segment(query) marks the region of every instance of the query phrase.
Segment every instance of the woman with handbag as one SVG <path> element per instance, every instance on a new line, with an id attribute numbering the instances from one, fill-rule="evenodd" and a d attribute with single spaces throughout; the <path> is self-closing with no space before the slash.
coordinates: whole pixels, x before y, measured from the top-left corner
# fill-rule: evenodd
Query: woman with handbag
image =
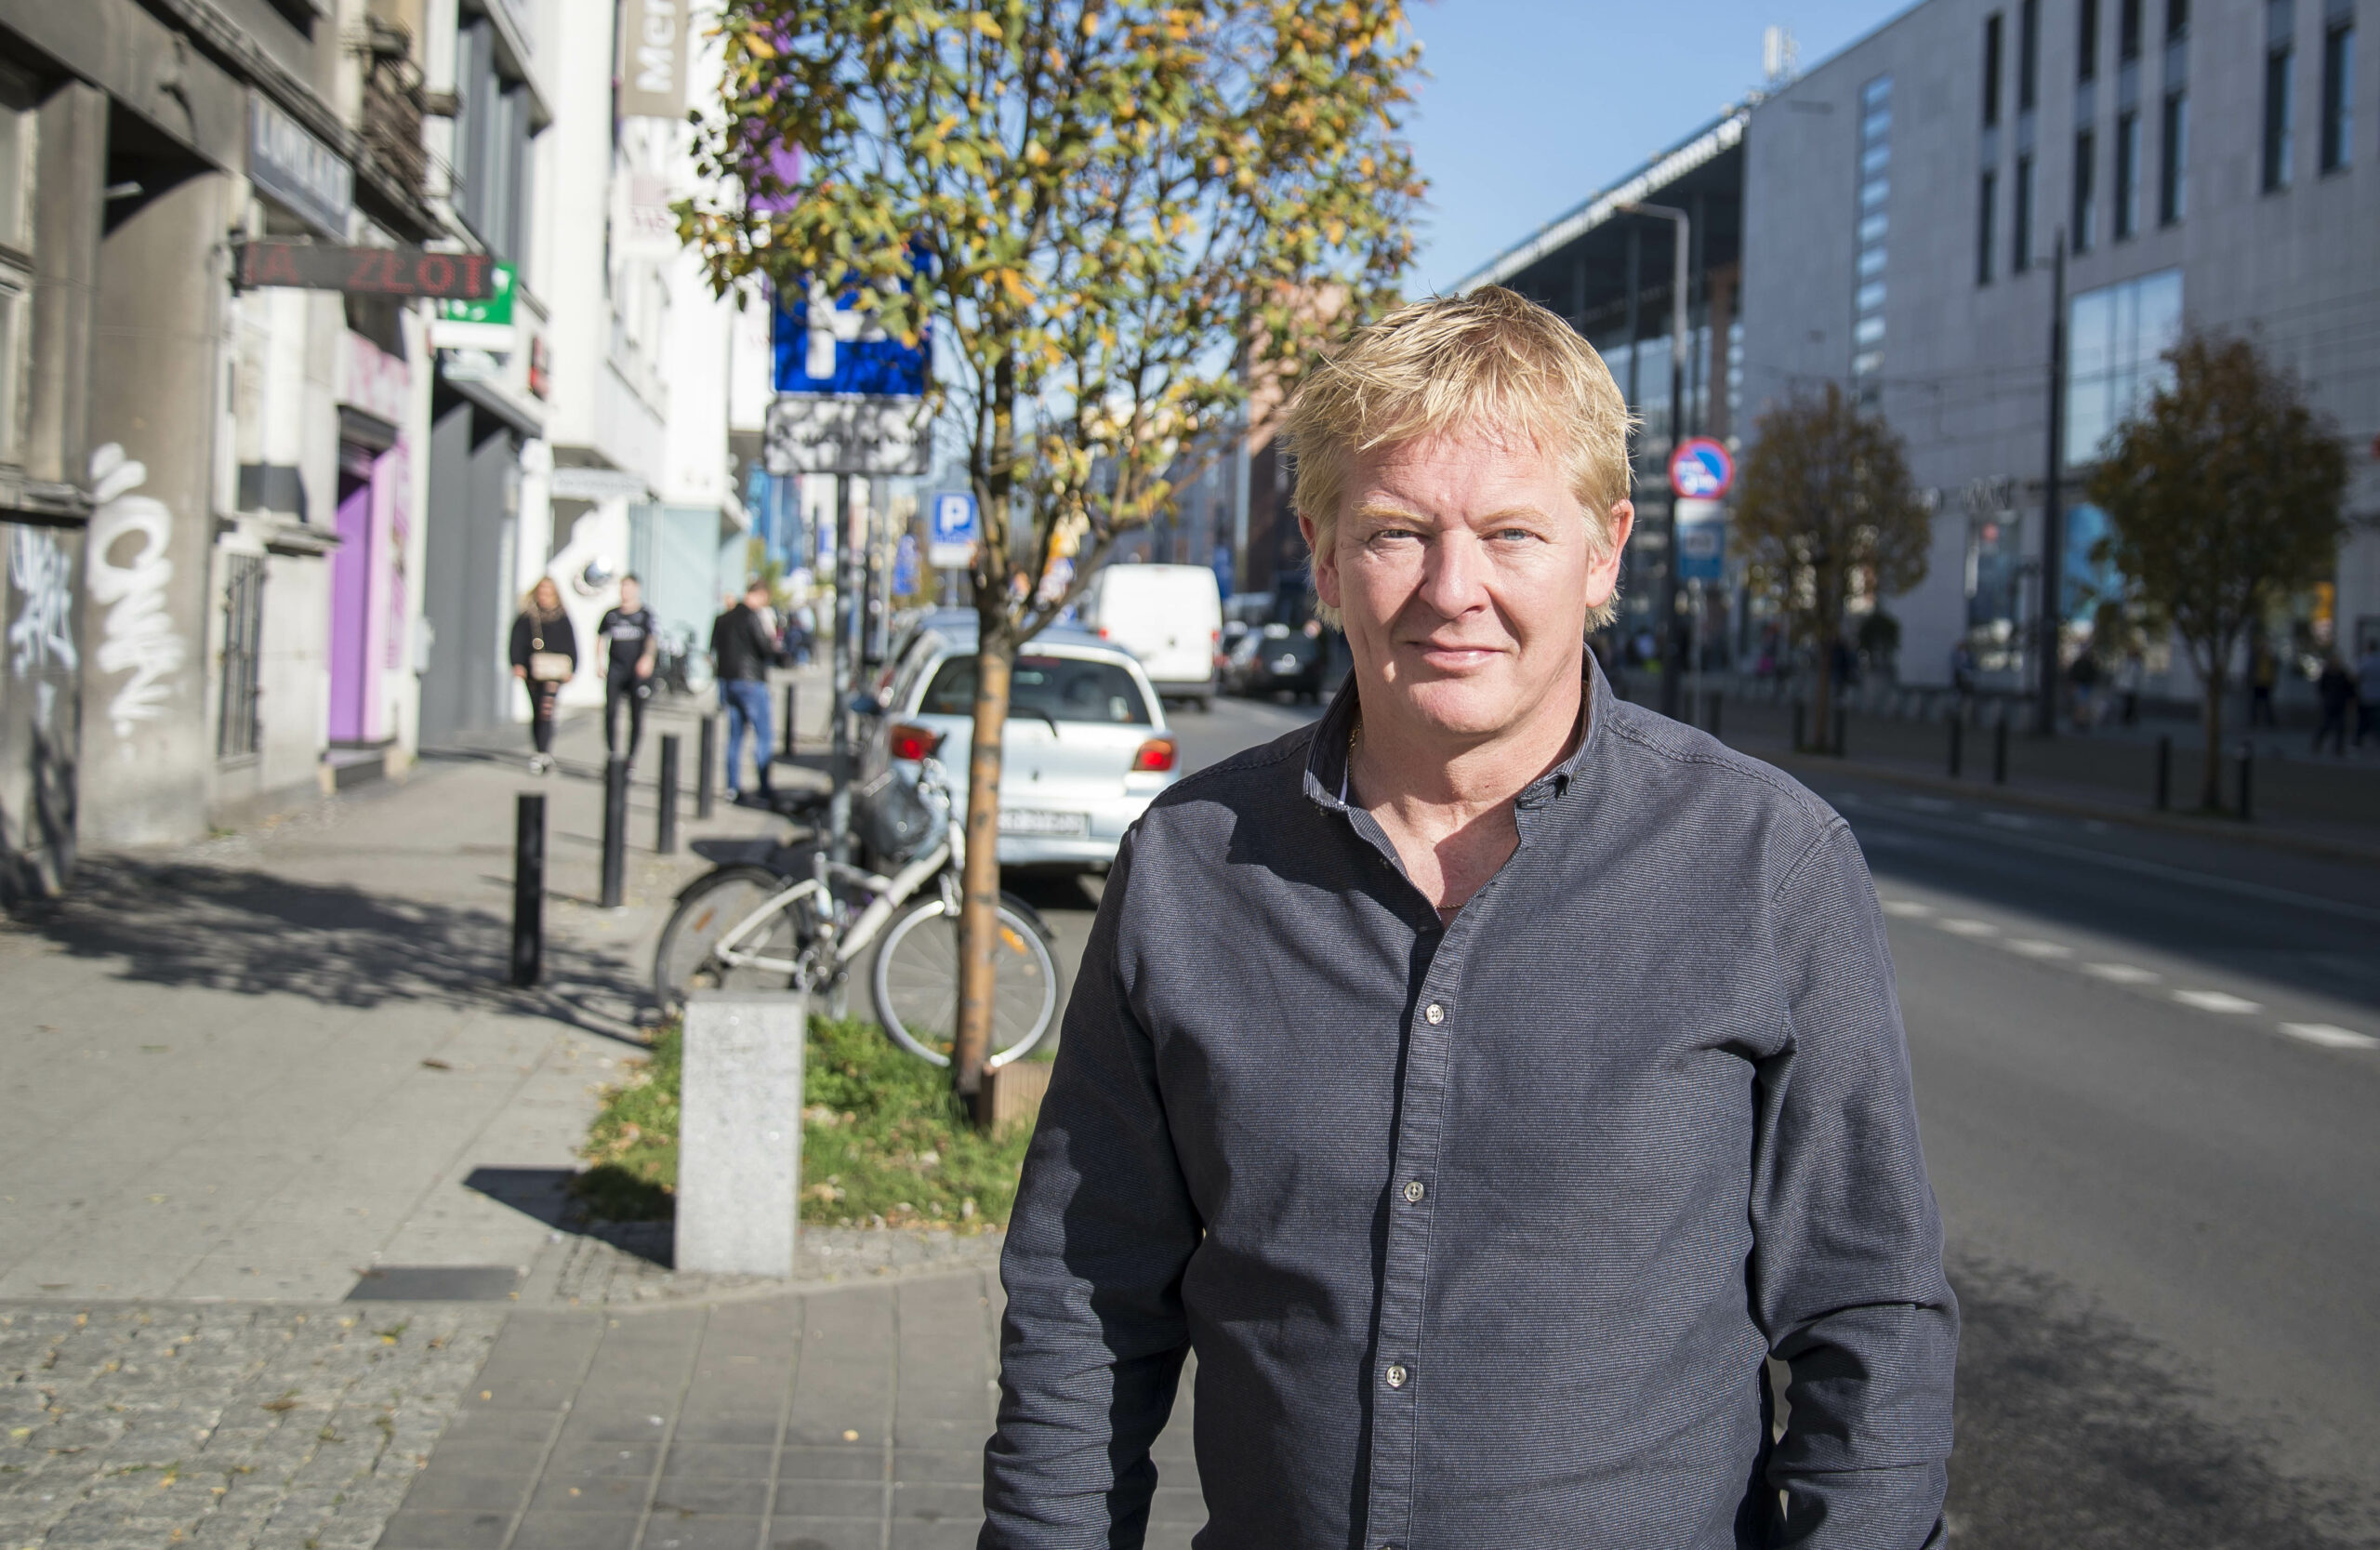
<path id="1" fill-rule="evenodd" d="M 542 576 L 529 595 L 512 627 L 509 656 L 514 676 L 523 682 L 532 701 L 533 772 L 544 775 L 554 767 L 550 754 L 556 701 L 562 685 L 575 675 L 579 656 L 575 634 L 553 579 Z"/>

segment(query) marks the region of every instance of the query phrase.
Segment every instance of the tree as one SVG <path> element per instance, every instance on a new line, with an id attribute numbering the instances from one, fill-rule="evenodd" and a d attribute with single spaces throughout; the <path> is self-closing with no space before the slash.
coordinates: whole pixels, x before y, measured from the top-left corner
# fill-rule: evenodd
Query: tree
<path id="1" fill-rule="evenodd" d="M 1900 439 L 1881 417 L 1864 413 L 1833 383 L 1818 393 L 1800 392 L 1761 414 L 1741 468 L 1735 526 L 1760 584 L 1779 603 L 1795 643 L 1810 646 L 1818 658 L 1814 712 L 1821 735 L 1831 723 L 1834 653 L 1842 639 L 1846 605 L 1856 590 L 1877 600 L 1912 589 L 1924 576 L 1931 537 L 1930 513 L 1911 478 Z"/>
<path id="2" fill-rule="evenodd" d="M 1321 334 L 1314 295 L 1344 295 L 1341 325 L 1382 311 L 1412 256 L 1408 217 L 1421 190 L 1399 130 L 1419 54 L 1399 2 L 1319 5 L 1289 0 L 1008 0 L 972 11 L 911 0 L 730 0 L 721 18 L 725 110 L 698 131 L 702 168 L 730 193 L 681 206 L 681 234 L 700 247 L 721 294 L 760 275 L 781 288 L 820 281 L 852 294 L 888 330 L 911 342 L 932 328 L 944 422 L 960 428 L 983 527 L 972 576 L 980 631 L 969 792 L 955 1089 L 985 1114 L 981 1073 L 991 1017 L 1002 735 L 1016 651 L 1064 608 L 1117 537 L 1169 509 L 1179 452 L 1209 446 L 1251 374 L 1293 375 Z M 1071 586 L 1045 588 L 1052 555 L 1078 544 Z"/>
<path id="3" fill-rule="evenodd" d="M 2346 449 L 2304 404 L 2295 381 L 2274 369 L 2246 339 L 2191 333 L 2165 354 L 2172 378 L 2114 432 L 2085 492 L 2109 521 L 2104 549 L 2138 603 L 2179 634 L 2202 680 L 2204 740 L 2201 805 L 2220 808 L 2222 705 L 2234 656 L 2254 623 L 2282 600 L 2331 576 L 2345 528 Z"/>

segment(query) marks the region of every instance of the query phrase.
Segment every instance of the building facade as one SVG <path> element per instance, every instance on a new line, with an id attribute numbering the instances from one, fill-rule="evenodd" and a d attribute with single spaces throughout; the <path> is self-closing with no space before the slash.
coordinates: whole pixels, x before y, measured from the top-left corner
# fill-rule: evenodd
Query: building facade
<path id="1" fill-rule="evenodd" d="M 2380 219 L 2380 61 L 2350 0 L 1928 0 L 1758 102 L 1747 136 L 1744 256 L 1744 394 L 1752 409 L 1824 382 L 1843 383 L 1891 421 L 1935 504 L 1932 563 L 1913 592 L 1884 603 L 1903 625 L 1900 674 L 1908 682 L 1947 682 L 1953 648 L 1965 644 L 1990 681 L 2017 689 L 2036 675 L 2043 567 L 2056 565 L 2068 651 L 2113 582 L 2089 557 L 2105 523 L 2078 492 L 2107 435 L 2162 379 L 2161 353 L 2188 327 L 2246 337 L 2297 378 L 2351 448 L 2350 515 L 2380 517 L 2380 297 L 2368 273 Z M 2380 537 L 2366 524 L 2342 547 L 2335 575 L 2273 624 L 2273 649 L 2287 660 L 2358 651 L 2380 637 Z M 2057 255 L 2062 244 L 2068 351 L 2061 380 L 2063 553 L 2043 555 Z M 2164 693 L 2196 693 L 2185 653 L 2152 647 Z"/>

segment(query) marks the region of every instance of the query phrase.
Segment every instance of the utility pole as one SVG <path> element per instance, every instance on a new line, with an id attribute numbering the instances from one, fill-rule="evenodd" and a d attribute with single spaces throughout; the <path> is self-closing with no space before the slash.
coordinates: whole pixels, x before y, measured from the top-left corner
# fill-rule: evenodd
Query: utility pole
<path id="1" fill-rule="evenodd" d="M 2065 227 L 2056 229 L 2053 258 L 2053 298 L 2047 400 L 2048 408 L 2039 621 L 2040 640 L 2035 733 L 2044 737 L 2056 736 L 2061 635 L 2063 549 L 2062 474 L 2065 453 L 2063 431 L 2067 341 L 2065 296 L 2067 246 Z"/>
<path id="2" fill-rule="evenodd" d="M 831 663 L 831 762 L 832 792 L 829 813 L 830 856 L 835 862 L 847 863 L 852 859 L 851 733 L 849 705 L 854 683 L 858 584 L 856 546 L 852 530 L 848 475 L 831 474 L 834 524 L 838 542 L 836 574 L 835 629 Z"/>
<path id="3" fill-rule="evenodd" d="M 1691 217 L 1684 208 L 1639 203 L 1621 205 L 1626 212 L 1665 219 L 1673 223 L 1671 349 L 1670 448 L 1673 453 L 1684 439 L 1685 383 L 1690 349 L 1687 327 Z M 1680 685 L 1684 666 L 1679 651 L 1676 617 L 1679 590 L 1679 531 L 1676 492 L 1669 492 L 1657 640 L 1662 666 L 1660 697 L 1662 714 L 1675 719 L 1680 709 Z"/>

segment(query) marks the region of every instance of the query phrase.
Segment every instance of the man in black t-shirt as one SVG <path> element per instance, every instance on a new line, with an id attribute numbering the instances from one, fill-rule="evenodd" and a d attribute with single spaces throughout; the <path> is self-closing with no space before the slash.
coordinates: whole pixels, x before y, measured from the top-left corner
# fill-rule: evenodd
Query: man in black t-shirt
<path id="1" fill-rule="evenodd" d="M 645 699 L 650 696 L 657 649 L 656 625 L 652 612 L 642 605 L 640 579 L 632 574 L 621 580 L 619 604 L 603 614 L 597 629 L 605 656 L 605 730 L 607 752 L 616 756 L 618 711 L 624 704 L 628 709 L 629 728 L 628 757 L 632 760 L 640 744 Z"/>

